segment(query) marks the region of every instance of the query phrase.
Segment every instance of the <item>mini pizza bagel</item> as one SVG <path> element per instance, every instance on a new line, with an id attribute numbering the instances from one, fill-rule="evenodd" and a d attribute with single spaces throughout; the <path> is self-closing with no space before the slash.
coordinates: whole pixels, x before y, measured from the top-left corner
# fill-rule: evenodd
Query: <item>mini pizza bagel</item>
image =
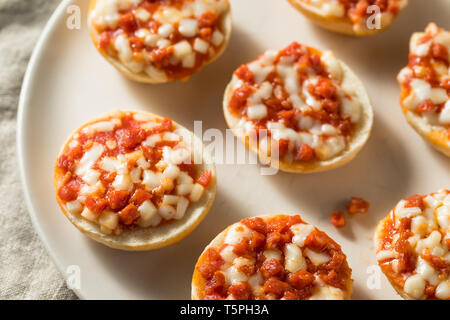
<path id="1" fill-rule="evenodd" d="M 414 33 L 410 39 L 409 65 L 402 69 L 397 78 L 401 88 L 401 104 L 402 110 L 408 122 L 425 140 L 442 153 L 450 157 L 450 31 L 443 30 L 434 23 L 430 23 L 424 32 Z"/>
<path id="2" fill-rule="evenodd" d="M 185 81 L 203 67 L 219 58 L 227 47 L 231 34 L 231 12 L 229 0 L 91 0 L 88 23 L 91 36 L 95 46 L 105 59 L 129 79 L 145 83 L 164 83 L 179 80 Z"/>
<path id="3" fill-rule="evenodd" d="M 339 300 L 350 299 L 352 292 L 351 270 L 348 265 L 345 254 L 341 251 L 341 247 L 324 233 L 301 219 L 298 215 L 270 215 L 243 219 L 239 222 L 229 226 L 211 241 L 200 256 L 196 264 L 192 280 L 192 300 L 218 300 L 225 299 L 248 300 L 264 299 L 277 300 Z"/>
<path id="4" fill-rule="evenodd" d="M 288 0 L 292 6 L 302 13 L 313 22 L 322 27 L 328 30 L 348 35 L 357 36 L 368 36 L 376 34 L 386 29 L 392 24 L 399 13 L 408 3 L 408 0 Z M 379 26 L 376 25 L 376 20 L 374 15 L 378 12 L 374 10 L 379 10 Z"/>
<path id="5" fill-rule="evenodd" d="M 144 111 L 114 111 L 85 123 L 72 134 L 61 148 L 55 165 L 54 180 L 57 201 L 66 217 L 82 232 L 94 240 L 113 248 L 132 251 L 157 249 L 173 244 L 183 239 L 198 225 L 208 212 L 214 200 L 216 189 L 216 171 L 211 157 L 204 149 L 200 140 L 189 131 L 171 120 Z"/>
<path id="6" fill-rule="evenodd" d="M 249 149 L 257 154 L 262 162 L 284 171 L 300 173 L 309 173 L 330 170 L 346 164 L 353 159 L 366 143 L 371 133 L 373 118 L 372 107 L 365 89 L 361 82 L 352 71 L 331 52 L 321 52 L 313 48 L 295 42 L 280 51 L 268 51 L 252 62 L 243 65 L 236 70 L 224 94 L 223 108 L 226 121 L 232 131 Z"/>
<path id="7" fill-rule="evenodd" d="M 375 232 L 375 244 L 379 266 L 399 295 L 405 299 L 423 300 L 427 299 L 434 300 L 450 300 L 450 207 L 450 190 L 442 190 L 428 195 L 415 195 L 399 202 L 392 210 L 378 225 Z"/>

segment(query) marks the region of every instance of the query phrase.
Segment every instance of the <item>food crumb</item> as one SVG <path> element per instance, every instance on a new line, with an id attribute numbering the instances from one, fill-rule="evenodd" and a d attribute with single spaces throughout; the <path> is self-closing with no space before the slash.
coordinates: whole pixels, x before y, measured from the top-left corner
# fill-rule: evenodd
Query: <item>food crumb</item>
<path id="1" fill-rule="evenodd" d="M 338 228 L 340 228 L 344 227 L 346 223 L 345 216 L 344 212 L 340 211 L 334 211 L 336 212 L 332 212 L 331 215 L 330 220 L 331 218 L 331 224 Z"/>
<path id="2" fill-rule="evenodd" d="M 367 213 L 370 205 L 369 202 L 368 202 L 361 198 L 353 197 L 352 198 L 346 207 L 349 214 L 363 214 Z"/>

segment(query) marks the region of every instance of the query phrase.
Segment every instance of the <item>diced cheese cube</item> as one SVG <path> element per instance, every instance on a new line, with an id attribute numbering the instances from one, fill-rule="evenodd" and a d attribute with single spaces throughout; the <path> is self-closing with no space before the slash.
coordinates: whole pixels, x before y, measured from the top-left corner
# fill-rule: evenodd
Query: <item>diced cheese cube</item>
<path id="1" fill-rule="evenodd" d="M 168 23 L 160 26 L 158 30 L 158 34 L 162 37 L 166 38 L 174 31 L 174 27 L 170 24 Z"/>
<path id="2" fill-rule="evenodd" d="M 164 171 L 162 175 L 162 177 L 166 177 L 171 179 L 175 179 L 179 176 L 180 172 L 180 171 L 179 167 L 175 165 L 169 164 L 165 170 Z"/>
<path id="3" fill-rule="evenodd" d="M 99 218 L 99 223 L 103 226 L 111 230 L 115 230 L 118 225 L 118 220 L 119 222 L 118 216 L 119 215 L 114 212 L 110 211 L 103 211 Z"/>
<path id="4" fill-rule="evenodd" d="M 253 105 L 248 107 L 247 111 L 247 115 L 249 119 L 254 120 L 259 120 L 265 118 L 267 115 L 267 108 L 266 106 L 262 104 L 257 104 L 259 105 Z"/>
<path id="5" fill-rule="evenodd" d="M 192 48 L 188 41 L 184 40 L 174 45 L 174 55 L 180 60 L 181 60 L 186 56 L 192 53 Z"/>
<path id="6" fill-rule="evenodd" d="M 195 66 L 196 58 L 196 54 L 193 52 L 183 58 L 182 61 L 182 66 L 185 68 L 193 68 Z"/>
<path id="7" fill-rule="evenodd" d="M 147 22 L 150 19 L 151 15 L 148 11 L 143 8 L 138 8 L 134 13 L 135 17 L 141 21 L 143 22 Z"/>
<path id="8" fill-rule="evenodd" d="M 113 187 L 118 190 L 128 190 L 131 188 L 132 184 L 132 182 L 130 176 L 127 174 L 120 174 L 116 175 L 115 179 L 112 184 Z"/>
<path id="9" fill-rule="evenodd" d="M 424 292 L 425 286 L 426 284 L 424 280 L 419 274 L 414 274 L 416 275 L 411 276 L 405 281 L 404 286 L 404 291 L 412 297 L 416 299 L 418 299 L 422 297 Z"/>
<path id="10" fill-rule="evenodd" d="M 193 37 L 197 34 L 198 30 L 198 23 L 196 19 L 182 19 L 179 24 L 179 31 L 183 36 L 188 37 Z"/>
<path id="11" fill-rule="evenodd" d="M 140 214 L 140 219 L 139 217 L 138 222 L 139 226 L 144 227 L 148 227 L 152 225 L 154 217 L 157 216 L 158 210 L 150 200 L 145 200 L 138 208 L 138 210 Z"/>
<path id="12" fill-rule="evenodd" d="M 176 213 L 176 211 L 174 207 L 169 205 L 163 204 L 158 210 L 158 214 L 162 217 L 167 220 L 173 219 Z"/>
<path id="13" fill-rule="evenodd" d="M 160 184 L 160 174 L 157 174 L 150 170 L 144 170 L 143 181 L 141 182 L 149 188 L 149 189 L 153 189 L 159 186 Z"/>
<path id="14" fill-rule="evenodd" d="M 290 272 L 294 273 L 300 270 L 303 270 L 307 268 L 307 265 L 305 260 L 299 247 L 292 243 L 290 243 L 285 245 L 285 269 Z"/>
<path id="15" fill-rule="evenodd" d="M 82 210 L 81 216 L 86 219 L 93 222 L 97 221 L 98 216 L 96 214 L 86 207 L 84 207 L 83 212 Z"/>
<path id="16" fill-rule="evenodd" d="M 219 46 L 224 40 L 224 36 L 220 31 L 216 30 L 213 34 L 211 40 L 214 46 Z"/>
<path id="17" fill-rule="evenodd" d="M 209 43 L 206 41 L 200 38 L 196 38 L 194 42 L 194 50 L 200 53 L 205 54 L 208 52 L 209 47 Z"/>
<path id="18" fill-rule="evenodd" d="M 179 198 L 176 209 L 176 213 L 174 217 L 176 219 L 182 219 L 185 214 L 189 205 L 189 200 L 184 197 L 179 197 Z"/>
<path id="19" fill-rule="evenodd" d="M 177 195 L 187 195 L 191 193 L 194 186 L 194 184 L 190 183 L 188 184 L 178 184 L 176 187 L 176 191 Z"/>
<path id="20" fill-rule="evenodd" d="M 74 214 L 79 214 L 81 211 L 82 213 L 83 207 L 79 200 L 73 200 L 75 201 L 67 202 L 66 204 L 66 208 L 69 213 Z"/>
<path id="21" fill-rule="evenodd" d="M 197 183 L 195 183 L 191 192 L 190 196 L 190 200 L 194 202 L 199 201 L 202 196 L 204 191 L 204 187 L 201 185 Z"/>

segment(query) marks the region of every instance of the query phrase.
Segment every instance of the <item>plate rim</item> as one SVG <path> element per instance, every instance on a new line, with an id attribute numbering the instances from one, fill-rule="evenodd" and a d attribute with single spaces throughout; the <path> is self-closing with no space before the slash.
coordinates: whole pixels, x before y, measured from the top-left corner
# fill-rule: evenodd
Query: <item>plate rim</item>
<path id="1" fill-rule="evenodd" d="M 25 166 L 24 156 L 25 132 L 24 122 L 27 117 L 26 115 L 29 102 L 29 91 L 33 84 L 33 81 L 36 74 L 36 69 L 39 61 L 42 55 L 42 50 L 50 39 L 50 33 L 54 30 L 55 25 L 64 13 L 67 6 L 76 0 L 63 0 L 56 8 L 53 12 L 42 30 L 40 35 L 35 45 L 26 69 L 19 97 L 16 127 L 16 145 L 18 158 L 19 172 L 22 189 L 28 214 L 31 219 L 33 227 L 39 237 L 51 259 L 56 266 L 59 272 L 67 285 L 67 279 L 62 264 L 57 257 L 55 252 L 52 250 L 47 238 L 41 227 L 35 212 L 33 201 L 28 188 L 28 171 Z M 76 295 L 80 299 L 85 299 L 84 295 L 80 289 L 74 288 L 70 288 Z"/>

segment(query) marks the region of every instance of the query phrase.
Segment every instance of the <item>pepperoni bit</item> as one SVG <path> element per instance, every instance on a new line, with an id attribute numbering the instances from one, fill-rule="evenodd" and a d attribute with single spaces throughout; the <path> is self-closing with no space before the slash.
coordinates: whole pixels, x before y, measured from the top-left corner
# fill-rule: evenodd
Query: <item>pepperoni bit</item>
<path id="1" fill-rule="evenodd" d="M 57 166 L 65 171 L 70 171 L 72 168 L 74 164 L 74 163 L 73 159 L 70 158 L 66 155 L 64 154 L 60 156 L 58 160 Z"/>
<path id="2" fill-rule="evenodd" d="M 424 211 L 425 207 L 423 200 L 423 196 L 419 195 L 416 194 L 406 199 L 406 202 L 405 207 L 408 208 L 413 207 L 417 207 Z"/>
<path id="3" fill-rule="evenodd" d="M 79 145 L 78 145 L 73 148 L 69 150 L 64 154 L 59 157 L 57 165 L 60 168 L 66 171 L 70 171 L 72 168 L 74 164 L 74 160 L 79 158 L 82 156 L 83 152 L 83 148 Z"/>
<path id="4" fill-rule="evenodd" d="M 316 95 L 325 99 L 331 99 L 335 97 L 336 95 L 336 88 L 332 85 L 331 81 L 326 78 L 320 76 L 318 79 L 318 82 L 316 86 L 314 86 L 313 91 Z"/>
<path id="5" fill-rule="evenodd" d="M 107 31 L 103 31 L 100 37 L 100 40 L 98 45 L 100 49 L 106 49 L 109 45 L 111 38 L 111 33 Z"/>
<path id="6" fill-rule="evenodd" d="M 282 120 L 285 126 L 291 128 L 295 128 L 298 122 L 296 119 L 296 110 L 282 110 L 284 111 L 280 111 L 277 115 L 280 120 Z"/>
<path id="7" fill-rule="evenodd" d="M 129 192 L 124 190 L 111 190 L 107 192 L 106 196 L 108 200 L 109 207 L 113 210 L 120 210 L 124 208 L 128 202 Z"/>
<path id="8" fill-rule="evenodd" d="M 224 262 L 222 258 L 217 250 L 213 248 L 209 248 L 204 254 L 205 262 L 201 264 L 197 268 L 201 275 L 206 279 L 211 279 L 214 275 L 217 270 L 222 266 Z"/>
<path id="9" fill-rule="evenodd" d="M 301 270 L 297 272 L 289 274 L 287 281 L 293 288 L 298 289 L 302 289 L 308 286 L 312 285 L 315 279 L 314 275 L 309 272 L 305 270 Z"/>
<path id="10" fill-rule="evenodd" d="M 352 197 L 351 201 L 348 203 L 346 207 L 348 212 L 351 214 L 355 214 L 357 213 L 362 214 L 367 213 L 370 205 L 369 203 L 361 198 Z"/>
<path id="11" fill-rule="evenodd" d="M 250 242 L 250 246 L 254 251 L 260 248 L 265 244 L 265 239 L 266 241 L 264 234 L 254 231 Z"/>
<path id="12" fill-rule="evenodd" d="M 282 296 L 284 292 L 288 287 L 288 284 L 275 278 L 269 278 L 265 283 L 263 289 L 265 294 L 273 294 L 278 297 Z"/>
<path id="13" fill-rule="evenodd" d="M 142 148 L 144 155 L 144 156 L 148 162 L 149 161 L 151 164 L 155 164 L 159 162 L 162 158 L 162 151 L 155 148 L 147 146 L 143 146 Z"/>
<path id="14" fill-rule="evenodd" d="M 312 231 L 305 240 L 304 244 L 311 249 L 315 249 L 315 251 L 322 251 L 326 250 L 329 245 L 329 237 L 324 233 L 316 229 L 316 230 Z"/>
<path id="15" fill-rule="evenodd" d="M 344 227 L 346 223 L 344 212 L 332 212 L 331 215 L 331 224 L 338 228 Z"/>
<path id="16" fill-rule="evenodd" d="M 79 185 L 73 180 L 62 186 L 58 191 L 58 195 L 62 200 L 67 202 L 75 200 L 78 197 Z"/>
<path id="17" fill-rule="evenodd" d="M 278 140 L 274 140 L 273 142 L 272 153 L 277 154 L 278 154 L 278 158 L 283 158 L 287 153 L 289 149 L 289 141 L 285 139 L 282 139 Z"/>
<path id="18" fill-rule="evenodd" d="M 204 187 L 207 188 L 210 183 L 212 179 L 212 172 L 208 170 L 207 170 L 203 172 L 197 180 L 197 184 L 198 183 Z"/>
<path id="19" fill-rule="evenodd" d="M 254 76 L 252 72 L 250 70 L 246 64 L 242 65 L 235 71 L 235 75 L 242 80 L 246 82 L 253 82 L 254 80 Z"/>
<path id="20" fill-rule="evenodd" d="M 152 61 L 155 66 L 159 68 L 163 68 L 168 66 L 170 62 L 170 56 L 172 55 L 173 51 L 173 47 L 168 47 L 170 48 L 162 48 L 154 50 L 152 52 L 150 56 Z"/>
<path id="21" fill-rule="evenodd" d="M 144 41 L 142 38 L 139 38 L 135 36 L 129 38 L 130 45 L 133 50 L 138 51 L 142 50 L 145 46 Z"/>
<path id="22" fill-rule="evenodd" d="M 88 209 L 97 214 L 98 214 L 104 210 L 107 206 L 108 204 L 108 200 L 101 198 L 87 197 L 85 201 L 85 204 Z"/>
<path id="23" fill-rule="evenodd" d="M 228 292 L 233 295 L 233 297 L 237 300 L 249 300 L 251 296 L 252 291 L 250 285 L 246 282 L 240 282 L 238 283 L 233 285 L 228 288 Z"/>
<path id="24" fill-rule="evenodd" d="M 434 58 L 438 60 L 442 60 L 445 62 L 449 61 L 448 60 L 448 52 L 446 47 L 438 43 L 434 43 L 431 48 L 431 54 L 433 57 Z"/>
<path id="25" fill-rule="evenodd" d="M 267 259 L 269 260 L 265 260 L 260 269 L 261 272 L 265 278 L 277 277 L 281 277 L 283 274 L 284 269 L 280 262 L 276 259 Z"/>
<path id="26" fill-rule="evenodd" d="M 207 295 L 222 294 L 225 284 L 225 277 L 223 273 L 221 272 L 215 272 L 213 276 L 208 282 L 205 289 Z"/>
<path id="27" fill-rule="evenodd" d="M 299 59 L 303 54 L 304 52 L 303 46 L 296 42 L 294 42 L 280 52 L 279 57 L 279 58 L 284 57 L 294 57 L 295 60 Z"/>
<path id="28" fill-rule="evenodd" d="M 302 144 L 298 151 L 296 158 L 299 161 L 306 161 L 304 162 L 310 161 L 314 159 L 316 155 L 314 149 L 313 149 L 307 144 Z"/>
<path id="29" fill-rule="evenodd" d="M 424 101 L 415 109 L 419 112 L 424 113 L 426 113 L 431 112 L 434 108 L 434 103 L 429 99 L 428 99 Z"/>
<path id="30" fill-rule="evenodd" d="M 229 107 L 232 112 L 239 112 L 246 105 L 248 97 L 249 97 L 252 92 L 251 88 L 247 86 L 243 86 L 243 87 L 238 88 L 234 93 L 230 100 Z"/>
<path id="31" fill-rule="evenodd" d="M 283 299 L 286 300 L 297 300 L 297 296 L 294 292 L 290 291 L 286 291 L 283 296 Z"/>
<path id="32" fill-rule="evenodd" d="M 275 248 L 279 247 L 282 241 L 281 240 L 281 235 L 279 232 L 275 231 L 268 234 L 266 240 L 266 244 L 267 248 Z"/>
<path id="33" fill-rule="evenodd" d="M 200 36 L 202 39 L 209 40 L 211 38 L 212 32 L 212 28 L 208 28 L 210 27 L 206 28 L 201 28 L 200 31 Z"/>
<path id="34" fill-rule="evenodd" d="M 126 32 L 131 34 L 132 33 L 137 29 L 137 23 L 134 16 L 132 12 L 129 12 L 129 13 L 122 15 L 119 19 L 118 26 Z"/>
<path id="35" fill-rule="evenodd" d="M 278 232 L 282 233 L 288 230 L 291 226 L 289 223 L 292 218 L 291 217 L 281 216 L 275 216 L 274 218 L 270 219 L 267 223 L 267 232 Z"/>
<path id="36" fill-rule="evenodd" d="M 250 247 L 247 238 L 243 238 L 239 243 L 235 245 L 232 252 L 239 256 L 245 256 L 250 254 Z"/>
<path id="37" fill-rule="evenodd" d="M 198 21 L 199 28 L 209 27 L 213 27 L 215 24 L 218 18 L 217 14 L 215 12 L 209 11 L 202 14 Z"/>
<path id="38" fill-rule="evenodd" d="M 144 202 L 151 199 L 152 198 L 152 194 L 142 189 L 137 189 L 132 196 L 130 200 L 130 202 L 131 202 L 137 206 L 141 205 Z"/>
<path id="39" fill-rule="evenodd" d="M 255 218 L 248 218 L 241 220 L 241 223 L 253 230 L 261 233 L 265 233 L 266 231 L 266 224 L 262 218 L 258 217 L 253 217 Z"/>
<path id="40" fill-rule="evenodd" d="M 130 225 L 136 220 L 140 217 L 140 213 L 138 212 L 137 208 L 134 204 L 130 204 L 120 211 L 118 215 L 119 217 L 120 222 L 124 224 L 125 225 Z"/>
<path id="41" fill-rule="evenodd" d="M 118 141 L 118 145 L 123 149 L 127 150 L 131 150 L 141 143 L 146 137 L 145 131 L 141 129 L 121 129 L 116 132 L 116 134 Z"/>

